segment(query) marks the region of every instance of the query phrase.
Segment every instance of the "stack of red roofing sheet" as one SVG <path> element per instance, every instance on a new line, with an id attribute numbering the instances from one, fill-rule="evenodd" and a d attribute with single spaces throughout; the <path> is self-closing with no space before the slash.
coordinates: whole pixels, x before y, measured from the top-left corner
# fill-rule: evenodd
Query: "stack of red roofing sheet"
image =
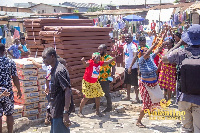
<path id="1" fill-rule="evenodd" d="M 31 48 L 31 56 L 35 56 L 36 55 L 41 56 L 42 52 L 44 48 L 41 38 L 39 35 L 39 32 L 42 31 L 44 26 L 93 26 L 93 23 L 91 19 L 60 19 L 50 18 L 47 18 L 43 19 L 28 19 L 24 20 L 24 27 L 26 28 L 27 34 L 26 41 L 28 49 L 29 48 Z"/>

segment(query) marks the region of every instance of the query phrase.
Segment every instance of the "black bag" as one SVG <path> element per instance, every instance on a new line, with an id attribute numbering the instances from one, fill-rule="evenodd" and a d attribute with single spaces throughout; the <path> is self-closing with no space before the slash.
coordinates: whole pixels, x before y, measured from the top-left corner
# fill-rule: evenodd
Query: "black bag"
<path id="1" fill-rule="evenodd" d="M 182 61 L 182 63 L 180 67 L 180 88 L 181 92 L 186 93 L 184 94 L 200 95 L 200 55 L 198 56 L 193 56 L 189 51 L 189 55 L 187 50 L 186 54 L 186 58 Z"/>

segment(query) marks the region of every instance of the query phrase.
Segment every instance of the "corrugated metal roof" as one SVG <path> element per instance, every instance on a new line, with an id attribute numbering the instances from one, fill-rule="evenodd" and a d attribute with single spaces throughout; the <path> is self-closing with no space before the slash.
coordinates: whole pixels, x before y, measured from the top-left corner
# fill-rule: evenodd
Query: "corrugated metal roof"
<path id="1" fill-rule="evenodd" d="M 34 13 L 18 12 L 10 12 L 0 11 L 0 16 L 8 16 L 21 18 L 26 17 L 31 17 L 29 16 L 34 15 Z"/>
<path id="2" fill-rule="evenodd" d="M 200 1 L 196 1 L 196 2 L 189 7 L 192 9 L 200 9 Z"/>
<path id="3" fill-rule="evenodd" d="M 93 3 L 82 3 L 70 2 L 66 2 L 64 3 L 68 3 L 72 5 L 72 6 L 79 7 L 84 7 L 89 8 L 93 7 L 96 8 L 100 8 L 101 6 L 97 4 Z"/>
<path id="4" fill-rule="evenodd" d="M 61 7 L 67 8 L 71 9 L 69 8 L 74 9 L 74 7 L 62 5 L 49 4 L 40 3 L 40 4 L 38 4 L 30 7 L 34 7 L 41 4 L 52 6 L 55 7 Z"/>
<path id="5" fill-rule="evenodd" d="M 145 11 L 148 11 L 149 9 L 144 8 L 142 9 L 126 9 L 112 10 L 103 10 L 103 12 L 101 11 L 93 12 L 89 12 L 82 15 L 86 16 L 90 16 L 105 15 L 115 15 L 128 14 L 132 14 Z"/>
<path id="6" fill-rule="evenodd" d="M 160 5 L 152 7 L 153 8 L 149 8 L 152 10 L 157 9 L 162 9 L 175 8 L 180 8 L 178 7 L 186 9 L 188 8 L 193 4 L 195 3 L 193 2 L 190 3 L 183 3 L 171 5 L 167 4 L 169 5 L 161 5 L 160 7 Z"/>

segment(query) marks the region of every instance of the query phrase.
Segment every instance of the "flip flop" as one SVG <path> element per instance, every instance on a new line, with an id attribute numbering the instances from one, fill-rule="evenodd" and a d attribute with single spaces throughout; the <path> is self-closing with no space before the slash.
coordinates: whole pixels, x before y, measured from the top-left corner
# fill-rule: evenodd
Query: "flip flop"
<path id="1" fill-rule="evenodd" d="M 85 117 L 82 113 L 78 113 L 78 115 L 80 118 L 84 118 Z"/>
<path id="2" fill-rule="evenodd" d="M 138 122 L 136 125 L 137 126 L 140 128 L 146 128 L 146 126 L 141 123 Z"/>

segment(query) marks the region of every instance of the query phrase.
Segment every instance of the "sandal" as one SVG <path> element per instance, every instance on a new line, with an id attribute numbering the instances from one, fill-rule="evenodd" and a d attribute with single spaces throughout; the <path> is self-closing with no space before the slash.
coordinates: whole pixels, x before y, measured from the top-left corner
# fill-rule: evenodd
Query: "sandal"
<path id="1" fill-rule="evenodd" d="M 140 128 L 145 128 L 147 127 L 140 122 L 137 122 L 136 125 L 137 126 Z"/>
<path id="2" fill-rule="evenodd" d="M 80 118 L 84 118 L 85 116 L 81 113 L 79 111 L 78 115 Z"/>

